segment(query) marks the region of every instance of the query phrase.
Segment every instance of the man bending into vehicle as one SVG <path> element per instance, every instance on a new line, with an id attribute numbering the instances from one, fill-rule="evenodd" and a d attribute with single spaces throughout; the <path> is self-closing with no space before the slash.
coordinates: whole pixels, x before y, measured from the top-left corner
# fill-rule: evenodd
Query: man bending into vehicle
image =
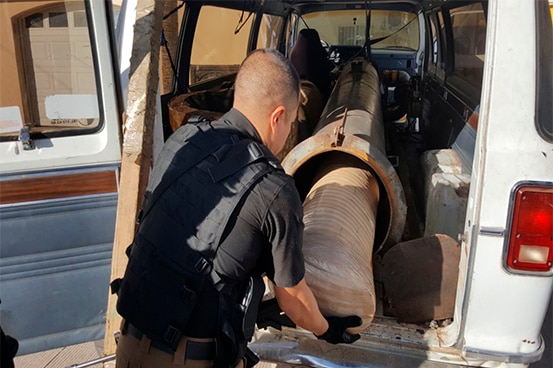
<path id="1" fill-rule="evenodd" d="M 299 80 L 296 72 L 288 60 L 275 50 L 261 49 L 253 52 L 244 60 L 236 78 L 233 108 L 217 121 L 183 125 L 168 139 L 153 170 L 138 232 L 128 252 L 130 258 L 125 274 L 118 289 L 118 311 L 124 318 L 121 337 L 117 347 L 117 367 L 241 367 L 256 364 L 244 356 L 255 358 L 247 348 L 247 342 L 252 336 L 258 305 L 265 286 L 260 278 L 264 273 L 274 285 L 274 291 L 280 307 L 295 324 L 332 343 L 352 343 L 360 337 L 346 332 L 346 328 L 361 325 L 360 317 L 323 317 L 304 277 L 305 272 L 302 251 L 303 214 L 301 201 L 292 178 L 285 173 L 275 156 L 283 147 L 297 114 L 299 98 Z M 252 302 L 244 303 L 246 293 L 251 296 Z"/>

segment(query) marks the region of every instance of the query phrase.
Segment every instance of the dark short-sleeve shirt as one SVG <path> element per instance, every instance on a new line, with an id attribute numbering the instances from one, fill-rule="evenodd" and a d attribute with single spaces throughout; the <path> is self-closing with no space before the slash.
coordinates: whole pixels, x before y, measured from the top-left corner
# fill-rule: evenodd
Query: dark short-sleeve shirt
<path id="1" fill-rule="evenodd" d="M 222 240 L 214 262 L 214 270 L 224 278 L 231 280 L 245 280 L 251 275 L 265 275 L 279 287 L 293 287 L 303 279 L 305 272 L 302 250 L 303 222 L 303 213 L 302 204 L 292 178 L 281 170 L 275 170 L 261 178 L 242 199 L 231 217 L 223 234 Z M 205 295 L 201 297 L 189 327 L 191 336 L 200 337 L 212 337 L 216 329 L 214 316 L 207 316 L 201 312 L 215 308 L 214 291 L 209 287 Z M 260 142 L 261 140 L 253 125 L 238 110 L 232 109 L 220 119 L 238 132 L 240 136 Z"/>

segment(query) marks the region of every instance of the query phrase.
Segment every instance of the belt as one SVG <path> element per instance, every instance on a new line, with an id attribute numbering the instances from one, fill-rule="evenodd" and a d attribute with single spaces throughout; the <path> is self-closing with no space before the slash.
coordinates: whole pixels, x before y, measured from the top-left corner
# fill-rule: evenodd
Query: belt
<path id="1" fill-rule="evenodd" d="M 185 359 L 190 360 L 214 360 L 215 356 L 215 341 L 205 342 L 187 340 L 186 342 Z M 158 341 L 152 340 L 150 346 L 160 350 L 171 355 L 175 354 L 175 350 L 167 345 Z M 126 329 L 128 333 L 140 341 L 144 335 L 141 331 L 131 324 L 127 323 Z"/>

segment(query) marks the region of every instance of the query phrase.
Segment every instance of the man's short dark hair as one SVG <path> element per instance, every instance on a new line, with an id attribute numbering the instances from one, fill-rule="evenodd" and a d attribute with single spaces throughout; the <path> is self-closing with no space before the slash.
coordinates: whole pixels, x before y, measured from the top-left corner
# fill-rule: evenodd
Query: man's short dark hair
<path id="1" fill-rule="evenodd" d="M 264 101 L 275 102 L 275 98 L 284 99 L 293 98 L 297 99 L 299 95 L 299 88 L 300 82 L 299 77 L 294 67 L 285 56 L 278 51 L 273 49 L 259 49 L 252 51 L 243 62 L 236 78 L 235 87 L 235 91 L 236 97 L 243 99 L 250 99 L 262 104 Z"/>

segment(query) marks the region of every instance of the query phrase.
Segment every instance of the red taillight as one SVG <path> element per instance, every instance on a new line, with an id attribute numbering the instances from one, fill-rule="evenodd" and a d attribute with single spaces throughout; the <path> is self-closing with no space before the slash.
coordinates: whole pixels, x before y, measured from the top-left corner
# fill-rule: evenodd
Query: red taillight
<path id="1" fill-rule="evenodd" d="M 522 271 L 548 273 L 553 270 L 553 187 L 543 186 L 529 186 L 520 186 L 515 193 L 510 232 L 508 241 L 507 266 L 514 271 Z"/>

